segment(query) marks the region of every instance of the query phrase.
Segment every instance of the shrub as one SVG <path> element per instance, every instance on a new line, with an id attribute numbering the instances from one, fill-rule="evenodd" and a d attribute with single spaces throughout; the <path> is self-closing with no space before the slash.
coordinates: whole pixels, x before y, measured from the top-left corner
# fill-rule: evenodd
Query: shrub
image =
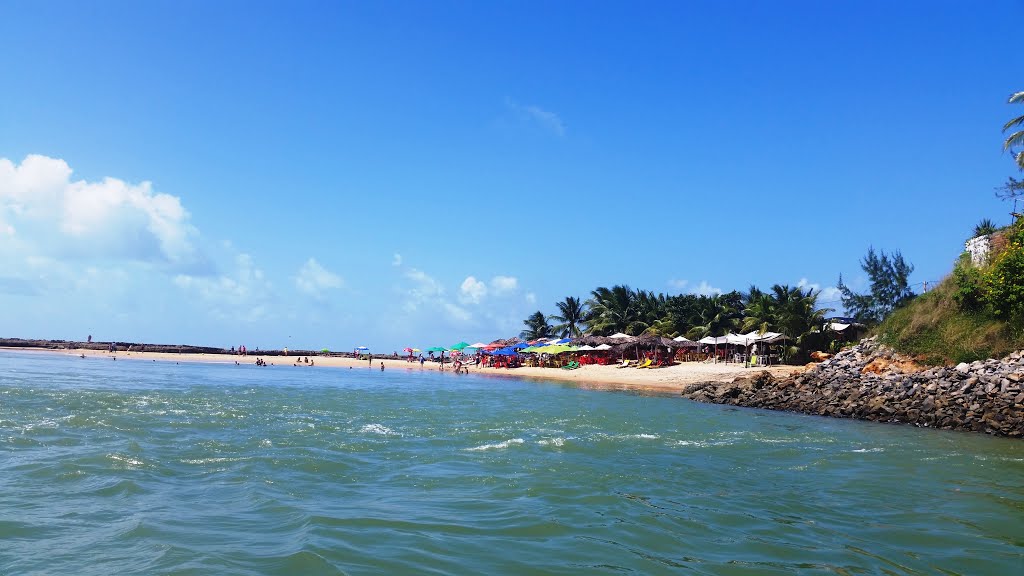
<path id="1" fill-rule="evenodd" d="M 1024 318 L 1024 220 L 1020 220 L 1006 233 L 1006 247 L 994 256 L 992 263 L 984 271 L 982 282 L 985 303 L 989 306 L 993 315 L 1004 320 Z"/>
<path id="2" fill-rule="evenodd" d="M 961 310 L 972 312 L 981 310 L 985 304 L 984 275 L 981 270 L 971 263 L 969 255 L 965 253 L 959 260 L 954 268 L 952 277 L 954 288 L 952 296 Z"/>

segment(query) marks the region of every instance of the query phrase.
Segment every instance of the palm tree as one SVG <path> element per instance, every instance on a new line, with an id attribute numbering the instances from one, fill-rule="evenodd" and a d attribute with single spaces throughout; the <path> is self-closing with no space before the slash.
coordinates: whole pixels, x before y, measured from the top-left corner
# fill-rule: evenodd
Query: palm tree
<path id="1" fill-rule="evenodd" d="M 690 322 L 691 327 L 686 336 L 694 341 L 707 336 L 722 336 L 738 327 L 743 313 L 738 309 L 741 304 L 738 293 L 733 292 L 728 294 L 711 296 L 701 296 L 698 301 L 700 309 Z"/>
<path id="2" fill-rule="evenodd" d="M 564 301 L 555 303 L 559 310 L 559 314 L 549 316 L 549 319 L 560 323 L 553 327 L 553 330 L 563 338 L 568 337 L 573 338 L 581 336 L 585 327 L 585 320 L 587 313 L 586 307 L 580 299 L 571 296 L 566 297 Z"/>
<path id="3" fill-rule="evenodd" d="M 1014 155 L 1016 163 L 1021 170 L 1024 170 L 1024 150 L 1013 152 L 1012 149 L 1017 146 L 1024 146 L 1024 130 L 1017 130 L 1009 135 L 1004 142 L 1003 151 L 1010 150 Z M 1024 126 L 1024 115 L 1020 115 L 1012 119 L 1004 125 L 1003 130 L 1004 133 L 1013 128 L 1017 127 Z M 1009 104 L 1020 103 L 1024 103 L 1024 90 L 1011 95 L 1008 101 Z"/>
<path id="4" fill-rule="evenodd" d="M 529 316 L 524 323 L 528 328 L 520 333 L 520 338 L 528 341 L 540 338 L 550 337 L 553 333 L 553 330 L 544 314 L 538 311 Z"/>
<path id="5" fill-rule="evenodd" d="M 760 290 L 755 286 L 751 286 L 744 311 L 744 317 L 741 329 L 745 332 L 755 330 L 763 334 L 776 326 L 777 322 L 777 302 L 773 296 Z"/>
<path id="6" fill-rule="evenodd" d="M 586 320 L 590 333 L 597 335 L 608 335 L 618 332 L 625 332 L 634 318 L 633 306 L 634 292 L 626 285 L 616 285 L 611 288 L 600 287 L 592 291 L 591 297 L 587 302 L 589 310 Z"/>
<path id="7" fill-rule="evenodd" d="M 651 291 L 638 290 L 632 294 L 632 315 L 625 332 L 632 335 L 641 335 L 667 317 L 666 304 L 666 298 L 664 294 L 656 294 Z"/>

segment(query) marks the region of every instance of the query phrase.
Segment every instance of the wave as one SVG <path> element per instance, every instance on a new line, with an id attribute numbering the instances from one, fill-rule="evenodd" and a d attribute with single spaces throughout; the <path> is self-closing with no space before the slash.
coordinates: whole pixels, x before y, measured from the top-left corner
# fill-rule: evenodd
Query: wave
<path id="1" fill-rule="evenodd" d="M 497 443 L 483 445 L 465 449 L 467 451 L 482 451 L 504 449 L 508 448 L 513 445 L 522 445 L 525 441 L 521 438 L 515 438 Z"/>

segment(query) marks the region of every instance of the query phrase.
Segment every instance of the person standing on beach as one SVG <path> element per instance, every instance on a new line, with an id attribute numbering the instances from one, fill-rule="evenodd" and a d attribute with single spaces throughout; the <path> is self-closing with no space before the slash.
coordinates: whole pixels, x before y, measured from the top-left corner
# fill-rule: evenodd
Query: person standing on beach
<path id="1" fill-rule="evenodd" d="M 383 362 L 381 362 L 380 365 L 380 370 L 383 371 L 384 371 L 385 367 Z"/>
<path id="2" fill-rule="evenodd" d="M 372 353 L 369 353 L 368 356 L 368 364 L 371 369 L 372 367 L 372 362 L 373 360 Z"/>

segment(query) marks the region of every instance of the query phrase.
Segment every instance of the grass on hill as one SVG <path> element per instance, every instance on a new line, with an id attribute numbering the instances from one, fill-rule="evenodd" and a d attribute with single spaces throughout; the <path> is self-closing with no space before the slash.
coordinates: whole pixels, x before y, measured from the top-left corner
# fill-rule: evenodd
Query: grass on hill
<path id="1" fill-rule="evenodd" d="M 874 330 L 882 342 L 902 353 L 914 356 L 920 363 L 933 365 L 952 364 L 990 358 L 1001 358 L 1014 351 L 1024 349 L 1024 327 L 1015 327 L 1004 321 L 992 318 L 983 312 L 974 313 L 962 311 L 953 297 L 956 286 L 950 276 L 931 291 L 917 297 L 906 306 L 893 312 L 885 321 Z"/>

